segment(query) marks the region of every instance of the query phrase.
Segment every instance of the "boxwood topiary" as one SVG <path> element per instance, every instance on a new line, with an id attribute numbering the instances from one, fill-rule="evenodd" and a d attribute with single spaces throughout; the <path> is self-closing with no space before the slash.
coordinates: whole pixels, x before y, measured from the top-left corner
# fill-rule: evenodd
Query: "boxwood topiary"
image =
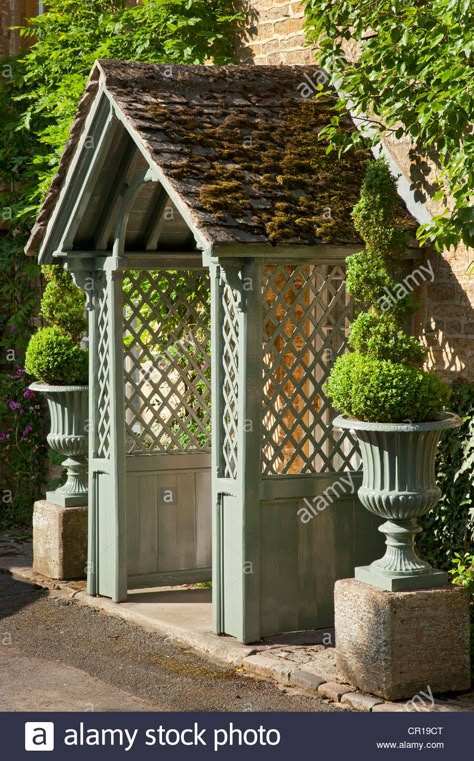
<path id="1" fill-rule="evenodd" d="M 348 258 L 347 291 L 362 309 L 351 326 L 348 344 L 353 351 L 336 359 L 327 384 L 327 394 L 336 408 L 350 417 L 371 422 L 419 422 L 432 420 L 447 404 L 450 394 L 449 387 L 434 374 L 423 369 L 426 352 L 420 342 L 409 334 L 406 327 L 416 307 L 411 294 L 404 288 L 399 287 L 407 241 L 407 232 L 395 225 L 401 210 L 395 182 L 385 161 L 377 160 L 369 164 L 362 188 L 360 200 L 353 210 L 354 225 L 366 244 L 365 250 Z M 394 294 L 401 293 L 403 297 L 387 299 L 387 292 Z"/>
<path id="2" fill-rule="evenodd" d="M 69 272 L 56 265 L 48 265 L 43 267 L 43 273 L 46 279 L 47 283 L 41 302 L 41 314 L 49 324 L 58 327 L 78 342 L 87 331 L 87 321 L 85 315 L 85 297 L 83 292 L 75 285 Z"/>
<path id="3" fill-rule="evenodd" d="M 41 269 L 47 282 L 41 303 L 40 315 L 49 323 L 49 327 L 42 328 L 31 337 L 27 350 L 25 361 L 25 369 L 38 380 L 51 385 L 86 385 L 88 381 L 88 350 L 80 348 L 80 342 L 86 331 L 87 325 L 85 314 L 85 298 L 83 293 L 74 283 L 71 274 L 58 265 L 46 265 Z"/>
<path id="4" fill-rule="evenodd" d="M 47 327 L 39 330 L 32 336 L 27 349 L 25 360 L 25 368 L 27 372 L 43 383 L 54 385 L 86 385 L 88 381 L 88 353 L 77 344 L 71 336 L 67 335 L 57 327 Z"/>

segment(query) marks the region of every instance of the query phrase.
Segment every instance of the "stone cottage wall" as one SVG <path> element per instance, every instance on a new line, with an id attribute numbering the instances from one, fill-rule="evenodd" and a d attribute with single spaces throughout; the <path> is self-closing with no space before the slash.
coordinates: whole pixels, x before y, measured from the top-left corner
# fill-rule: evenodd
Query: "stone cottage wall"
<path id="1" fill-rule="evenodd" d="M 241 53 L 241 61 L 258 64 L 309 64 L 314 63 L 314 57 L 310 49 L 305 46 L 305 36 L 303 30 L 304 13 L 301 3 L 294 0 L 283 0 L 283 2 L 274 2 L 270 0 L 250 0 L 252 23 L 253 28 L 243 46 Z"/>
<path id="2" fill-rule="evenodd" d="M 461 245 L 455 249 L 439 254 L 433 252 L 426 255 L 433 267 L 434 279 L 432 283 L 425 282 L 419 290 L 418 296 L 421 306 L 416 319 L 416 330 L 429 349 L 428 364 L 450 380 L 459 375 L 474 382 L 474 276 L 470 279 L 467 274 L 468 264 L 474 260 L 474 250 Z M 314 53 L 305 43 L 305 37 L 303 29 L 304 13 L 302 5 L 294 0 L 250 0 L 252 15 L 252 29 L 242 44 L 240 55 L 242 62 L 257 64 L 296 64 L 302 65 L 314 62 Z M 409 145 L 393 142 L 387 145 L 406 177 L 410 179 L 411 163 L 408 155 Z M 437 213 L 436 205 L 428 199 L 426 203 L 430 211 Z"/>

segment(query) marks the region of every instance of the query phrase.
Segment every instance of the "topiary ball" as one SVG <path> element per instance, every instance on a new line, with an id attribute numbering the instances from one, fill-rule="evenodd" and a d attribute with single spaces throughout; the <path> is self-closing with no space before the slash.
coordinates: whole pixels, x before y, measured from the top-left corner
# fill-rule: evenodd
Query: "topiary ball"
<path id="1" fill-rule="evenodd" d="M 47 327 L 39 330 L 31 338 L 26 352 L 25 365 L 26 371 L 38 380 L 47 384 L 56 385 L 86 385 L 88 381 L 88 352 L 77 345 L 70 336 L 66 335 L 56 327 Z"/>
<path id="2" fill-rule="evenodd" d="M 388 360 L 376 359 L 355 352 L 344 355 L 336 360 L 327 384 L 327 394 L 333 404 L 340 412 L 356 419 L 370 422 L 393 423 L 408 421 L 414 423 L 434 420 L 437 413 L 444 409 L 449 399 L 450 393 L 449 386 L 433 373 Z"/>

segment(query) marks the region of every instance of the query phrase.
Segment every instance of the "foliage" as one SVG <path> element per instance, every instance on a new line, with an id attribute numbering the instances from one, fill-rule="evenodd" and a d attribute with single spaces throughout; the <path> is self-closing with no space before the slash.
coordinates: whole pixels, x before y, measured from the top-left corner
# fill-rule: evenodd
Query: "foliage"
<path id="1" fill-rule="evenodd" d="M 21 60 L 7 59 L 0 63 L 0 139 L 0 229 L 0 259 L 0 367 L 6 361 L 16 361 L 19 365 L 28 340 L 32 315 L 37 305 L 39 268 L 35 261 L 24 256 L 23 249 L 28 239 L 30 219 L 24 218 L 23 213 L 27 197 L 32 190 L 30 170 L 35 141 L 30 132 L 18 129 L 21 116 L 21 105 L 14 100 L 25 92 L 20 70 Z"/>
<path id="2" fill-rule="evenodd" d="M 28 387 L 31 381 L 22 368 L 16 367 L 8 373 L 0 374 L 0 455 L 3 471 L 3 477 L 0 492 L 0 527 L 4 528 L 16 524 L 29 524 L 33 502 L 41 496 L 42 485 L 44 477 L 45 449 L 42 427 L 43 411 L 41 401 Z"/>
<path id="3" fill-rule="evenodd" d="M 95 0 L 89 3 L 82 0 L 50 0 L 46 13 L 30 21 L 39 39 L 23 60 L 24 77 L 29 90 L 25 99 L 24 126 L 33 125 L 43 150 L 34 157 L 39 180 L 33 202 L 38 202 L 48 188 L 57 166 L 71 123 L 91 69 L 96 59 L 106 58 L 174 64 L 196 64 L 211 60 L 216 64 L 232 63 L 234 34 L 242 17 L 237 10 L 237 0 L 145 0 L 140 4 L 131 8 L 126 7 L 124 0 Z M 31 34 L 31 30 L 24 30 L 25 35 Z"/>
<path id="4" fill-rule="evenodd" d="M 11 367 L 20 365 L 32 330 L 32 324 L 39 300 L 39 267 L 35 261 L 24 256 L 24 250 L 34 218 L 54 175 L 81 95 L 94 59 L 104 57 L 173 63 L 202 63 L 209 60 L 219 64 L 232 62 L 234 34 L 244 19 L 236 12 L 237 0 L 147 0 L 132 8 L 126 8 L 125 0 L 49 0 L 44 14 L 31 22 L 38 38 L 32 49 L 16 58 L 0 60 L 0 227 L 5 224 L 9 234 L 0 234 L 0 411 L 3 430 L 15 430 L 18 414 L 9 407 Z M 11 443 L 7 444 L 9 453 L 2 463 L 3 468 L 0 491 L 13 481 L 17 484 L 10 514 L 23 515 L 23 509 L 31 511 L 34 493 L 41 469 L 40 461 L 45 449 L 40 447 L 31 452 L 29 468 L 23 468 L 21 450 L 27 452 L 29 444 L 22 440 L 21 431 L 19 448 Z M 80 310 L 70 291 L 67 292 L 68 306 L 54 302 L 53 287 L 47 286 L 43 307 L 48 321 L 65 323 L 66 312 L 70 306 L 74 316 L 66 329 L 74 333 Z M 30 441 L 40 433 L 40 418 L 33 417 Z M 24 29 L 24 37 L 31 36 L 31 29 Z"/>
<path id="5" fill-rule="evenodd" d="M 453 576 L 452 580 L 454 584 L 461 586 L 467 589 L 471 595 L 474 595 L 474 555 L 465 552 L 463 556 L 459 553 L 455 553 L 453 559 L 454 567 L 448 571 Z"/>
<path id="6" fill-rule="evenodd" d="M 78 346 L 72 338 L 56 327 L 46 327 L 39 330 L 32 336 L 27 349 L 25 361 L 25 368 L 27 372 L 41 382 L 54 385 L 87 385 L 88 379 L 88 355 L 87 351 Z"/>
<path id="7" fill-rule="evenodd" d="M 426 173 L 426 158 L 434 160 L 439 168 L 437 199 L 443 203 L 443 210 L 430 225 L 420 231 L 421 239 L 434 234 L 439 250 L 462 240 L 471 247 L 474 243 L 474 208 L 472 201 L 474 182 L 474 135 L 473 131 L 474 95 L 473 63 L 474 41 L 472 30 L 474 23 L 474 4 L 468 0 L 435 0 L 419 3 L 414 0 L 304 0 L 308 41 L 316 43 L 320 62 L 340 84 L 345 97 L 340 101 L 338 114 L 320 134 L 338 151 L 362 140 L 361 134 L 348 129 L 346 105 L 350 99 L 352 112 L 361 116 L 370 125 L 364 137 L 378 143 L 381 137 L 392 134 L 413 144 L 421 158 L 420 171 Z M 448 209 L 447 194 L 454 200 L 452 214 Z M 351 56 L 344 53 L 349 46 Z"/>
<path id="8" fill-rule="evenodd" d="M 340 411 L 357 419 L 387 423 L 404 421 L 419 422 L 432 419 L 445 405 L 449 398 L 449 388 L 437 376 L 422 369 L 425 351 L 421 344 L 407 332 L 406 326 L 415 306 L 410 295 L 404 294 L 388 312 L 386 308 L 385 290 L 396 292 L 397 274 L 402 271 L 403 254 L 406 246 L 406 233 L 396 222 L 400 215 L 399 201 L 394 180 L 385 161 L 380 160 L 369 163 L 362 187 L 360 199 L 353 211 L 354 225 L 366 244 L 366 249 L 348 258 L 347 291 L 367 311 L 361 311 L 350 327 L 349 344 L 354 351 L 337 359 L 327 384 L 328 396 Z"/>
<path id="9" fill-rule="evenodd" d="M 337 360 L 331 375 L 331 381 L 328 385 L 331 397 L 338 408 L 356 419 L 374 421 L 382 423 L 431 420 L 439 409 L 443 408 L 449 396 L 449 388 L 434 374 L 386 359 L 381 360 L 355 352 L 344 355 Z"/>
<path id="10" fill-rule="evenodd" d="M 474 555 L 469 553 L 460 554 L 455 552 L 453 559 L 453 568 L 449 569 L 454 584 L 461 586 L 468 590 L 471 597 L 470 613 L 471 627 L 471 670 L 474 674 Z"/>
<path id="11" fill-rule="evenodd" d="M 445 431 L 438 446 L 436 463 L 437 483 L 442 493 L 440 501 L 432 511 L 420 520 L 424 530 L 418 541 L 421 554 L 434 566 L 446 570 L 450 567 L 455 553 L 473 552 L 474 510 L 474 383 L 458 382 L 452 385 L 450 408 L 464 420 L 461 428 Z"/>
<path id="12" fill-rule="evenodd" d="M 76 287 L 70 274 L 59 265 L 49 265 L 43 268 L 47 283 L 41 302 L 40 316 L 50 323 L 50 327 L 40 329 L 31 337 L 26 351 L 25 366 L 28 372 L 38 380 L 50 384 L 68 385 L 73 384 L 87 385 L 88 381 L 88 351 L 78 345 L 85 332 L 87 325 L 85 317 L 85 297 L 81 290 Z"/>
<path id="13" fill-rule="evenodd" d="M 49 325 L 59 327 L 75 341 L 79 341 L 85 334 L 87 330 L 87 321 L 85 315 L 85 294 L 76 287 L 70 274 L 58 265 L 48 265 L 43 268 L 43 273 L 48 281 L 41 301 L 40 313 Z"/>

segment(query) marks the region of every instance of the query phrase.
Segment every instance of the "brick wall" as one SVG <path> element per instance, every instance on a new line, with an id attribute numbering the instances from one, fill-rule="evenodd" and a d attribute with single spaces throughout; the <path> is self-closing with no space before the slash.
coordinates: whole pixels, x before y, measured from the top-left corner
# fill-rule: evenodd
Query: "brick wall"
<path id="1" fill-rule="evenodd" d="M 251 0 L 250 5 L 253 11 L 252 28 L 241 50 L 241 61 L 258 64 L 308 64 L 314 62 L 314 57 L 310 49 L 305 46 L 305 38 L 303 30 L 304 13 L 301 4 L 294 0 L 285 0 L 281 2 L 272 2 L 272 0 Z"/>
<path id="2" fill-rule="evenodd" d="M 425 257 L 430 260 L 434 271 L 434 283 L 423 285 L 419 292 L 420 310 L 416 320 L 417 332 L 429 348 L 428 364 L 450 381 L 460 375 L 474 382 L 474 279 L 467 276 L 467 267 L 474 258 L 474 250 L 459 246 L 442 254 L 428 253 Z M 315 62 L 314 52 L 306 46 L 303 28 L 304 12 L 301 4 L 293 0 L 274 1 L 270 0 L 249 0 L 253 11 L 252 28 L 242 46 L 240 53 L 242 62 L 258 64 L 306 64 Z M 404 174 L 410 179 L 411 173 L 411 163 L 408 154 L 409 147 L 402 144 L 389 144 L 388 147 Z M 427 206 L 432 213 L 439 211 L 434 203 L 428 199 Z M 351 47 L 348 52 L 351 57 L 358 52 Z"/>

